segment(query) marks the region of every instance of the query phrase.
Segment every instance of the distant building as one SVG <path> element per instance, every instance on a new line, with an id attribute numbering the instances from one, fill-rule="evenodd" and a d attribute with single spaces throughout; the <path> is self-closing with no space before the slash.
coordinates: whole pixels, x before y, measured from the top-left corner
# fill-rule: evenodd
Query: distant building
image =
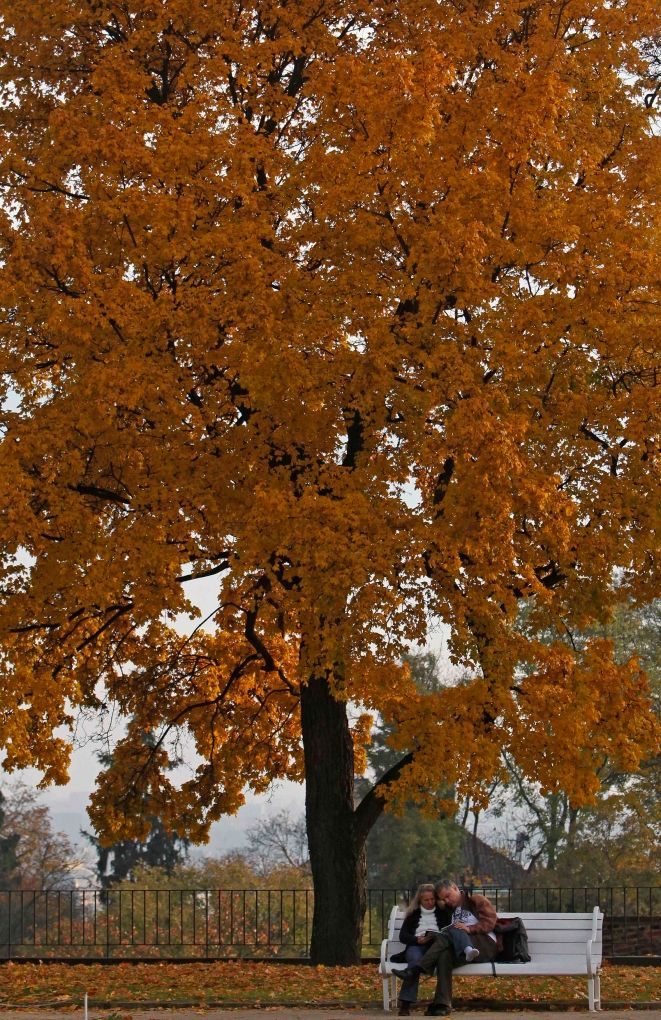
<path id="1" fill-rule="evenodd" d="M 425 881 L 432 881 L 442 877 L 453 879 L 458 885 L 475 886 L 496 886 L 500 888 L 515 888 L 522 885 L 527 874 L 524 867 L 505 853 L 492 847 L 457 823 L 456 827 L 459 844 L 457 855 L 458 865 L 448 869 L 448 873 L 441 876 L 419 875 L 414 884 Z"/>
<path id="2" fill-rule="evenodd" d="M 494 885 L 503 888 L 513 888 L 521 885 L 527 873 L 522 865 L 501 851 L 494 848 L 462 827 L 460 838 L 461 842 L 460 857 L 462 863 L 453 877 L 459 884 Z"/>

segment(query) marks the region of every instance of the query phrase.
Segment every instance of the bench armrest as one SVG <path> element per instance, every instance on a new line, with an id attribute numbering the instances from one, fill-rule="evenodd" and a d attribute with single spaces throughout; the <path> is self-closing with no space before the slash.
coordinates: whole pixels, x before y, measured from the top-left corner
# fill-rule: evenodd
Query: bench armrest
<path id="1" fill-rule="evenodd" d="M 379 972 L 383 975 L 387 975 L 386 965 L 388 961 L 387 955 L 388 945 L 389 940 L 386 938 L 382 940 L 381 947 L 380 957 Z"/>
<path id="2" fill-rule="evenodd" d="M 598 927 L 601 916 L 601 912 L 599 907 L 595 906 L 593 913 L 591 937 L 587 940 L 586 947 L 586 966 L 588 975 L 593 975 L 600 969 L 601 963 L 601 959 L 596 961 L 596 967 L 593 961 L 593 945 L 598 939 Z"/>

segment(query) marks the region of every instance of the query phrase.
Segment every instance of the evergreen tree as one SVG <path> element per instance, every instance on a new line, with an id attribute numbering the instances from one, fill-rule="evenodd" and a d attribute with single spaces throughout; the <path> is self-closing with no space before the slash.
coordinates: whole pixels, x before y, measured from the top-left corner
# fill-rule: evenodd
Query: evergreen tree
<path id="1" fill-rule="evenodd" d="M 86 839 L 95 847 L 97 854 L 97 863 L 96 868 L 100 884 L 105 888 L 127 879 L 131 879 L 139 866 L 161 868 L 169 877 L 175 868 L 186 856 L 189 843 L 175 833 L 169 833 L 159 819 L 149 815 L 150 832 L 146 840 L 128 839 L 121 840 L 109 846 L 103 846 L 95 835 L 84 832 Z"/>
<path id="2" fill-rule="evenodd" d="M 381 815 L 368 836 L 366 846 L 368 882 L 374 887 L 404 889 L 413 886 L 421 875 L 442 875 L 452 873 L 458 865 L 459 833 L 454 823 L 441 811 L 435 816 L 426 815 L 415 805 L 407 803 L 398 814 L 386 812 Z M 371 744 L 367 751 L 368 764 L 377 776 L 386 773 L 401 756 L 401 751 L 393 749 L 390 742 L 396 727 L 381 721 L 374 731 Z M 438 657 L 431 651 L 406 655 L 416 687 L 422 692 L 436 693 L 441 687 Z M 447 801 L 448 793 L 439 788 L 439 800 Z M 359 781 L 356 788 L 360 791 L 363 785 L 367 781 Z"/>
<path id="3" fill-rule="evenodd" d="M 427 817 L 415 806 L 407 805 L 400 816 L 385 812 L 372 829 L 367 841 L 367 869 L 369 885 L 377 888 L 410 889 L 419 881 L 430 876 L 438 878 L 455 873 L 459 865 L 459 828 L 449 819 L 442 817 Z"/>

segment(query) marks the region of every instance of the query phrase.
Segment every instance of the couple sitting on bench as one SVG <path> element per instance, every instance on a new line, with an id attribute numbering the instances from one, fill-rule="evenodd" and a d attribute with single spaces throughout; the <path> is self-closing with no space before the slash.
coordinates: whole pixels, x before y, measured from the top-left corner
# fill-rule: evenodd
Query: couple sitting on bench
<path id="1" fill-rule="evenodd" d="M 424 884 L 419 887 L 410 905 L 398 936 L 407 948 L 393 958 L 404 957 L 400 966 L 392 965 L 392 972 L 403 981 L 398 1000 L 399 1016 L 409 1016 L 411 1004 L 417 1001 L 419 976 L 437 971 L 437 984 L 434 999 L 425 1012 L 429 1016 L 446 1016 L 451 1012 L 452 978 L 453 968 L 476 960 L 485 961 L 493 960 L 498 949 L 494 928 L 497 921 L 496 911 L 486 897 L 478 894 L 472 896 L 460 891 L 454 882 L 445 879 L 436 885 Z"/>

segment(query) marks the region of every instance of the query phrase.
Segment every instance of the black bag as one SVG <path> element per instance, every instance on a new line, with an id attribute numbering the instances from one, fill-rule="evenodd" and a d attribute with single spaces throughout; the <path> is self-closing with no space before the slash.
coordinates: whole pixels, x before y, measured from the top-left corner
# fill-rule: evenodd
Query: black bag
<path id="1" fill-rule="evenodd" d="M 496 957 L 496 962 L 505 963 L 512 963 L 516 962 L 525 963 L 531 960 L 528 943 L 527 934 L 523 921 L 518 916 L 498 921 L 494 929 L 495 933 L 501 935 L 503 947 Z"/>

